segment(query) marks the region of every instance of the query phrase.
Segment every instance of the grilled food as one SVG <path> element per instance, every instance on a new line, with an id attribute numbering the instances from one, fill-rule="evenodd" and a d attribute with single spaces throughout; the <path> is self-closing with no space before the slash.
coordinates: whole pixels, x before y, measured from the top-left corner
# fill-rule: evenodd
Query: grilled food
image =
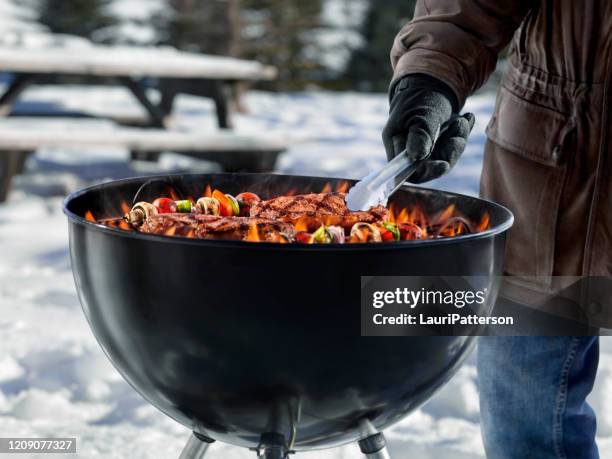
<path id="1" fill-rule="evenodd" d="M 243 192 L 235 197 L 207 187 L 203 197 L 178 200 L 161 196 L 152 203 L 138 202 L 130 209 L 124 202 L 124 217 L 96 220 L 89 210 L 84 217 L 90 221 L 116 228 L 151 234 L 206 239 L 234 240 L 239 241 L 315 244 L 375 243 L 454 236 L 465 233 L 482 231 L 489 227 L 488 214 L 483 215 L 481 223 L 475 224 L 464 217 L 451 205 L 438 214 L 430 217 L 417 207 L 396 212 L 383 206 L 377 206 L 366 211 L 352 212 L 346 207 L 344 190 L 276 197 L 265 201 L 252 192 Z"/>
<path id="2" fill-rule="evenodd" d="M 334 226 L 339 226 L 346 229 L 350 229 L 357 223 L 379 223 L 389 219 L 389 210 L 383 206 L 372 207 L 369 211 L 351 212 L 347 207 L 345 201 L 345 193 L 335 192 L 328 193 L 308 194 L 292 196 L 282 196 L 268 200 L 258 202 L 251 207 L 250 212 L 251 217 L 258 217 L 281 221 L 299 225 L 306 231 L 314 231 L 323 225 Z"/>
<path id="3" fill-rule="evenodd" d="M 190 236 L 202 239 L 246 240 L 251 232 L 256 231 L 261 241 L 274 242 L 288 242 L 293 239 L 295 231 L 292 225 L 277 221 L 261 218 L 239 217 L 229 217 L 195 214 L 161 214 L 153 215 L 145 221 L 139 230 L 144 233 L 163 235 Z"/>

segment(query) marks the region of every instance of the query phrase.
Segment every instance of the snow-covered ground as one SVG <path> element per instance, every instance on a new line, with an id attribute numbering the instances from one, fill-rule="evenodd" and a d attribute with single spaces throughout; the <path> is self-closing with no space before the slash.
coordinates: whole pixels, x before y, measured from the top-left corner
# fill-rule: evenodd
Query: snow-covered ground
<path id="1" fill-rule="evenodd" d="M 96 150 L 44 149 L 28 160 L 26 174 L 17 178 L 9 202 L 0 206 L 0 431 L 3 437 L 77 436 L 79 458 L 176 458 L 190 432 L 164 416 L 144 401 L 110 366 L 91 334 L 80 309 L 71 274 L 67 243 L 67 224 L 61 212 L 61 201 L 67 192 L 91 183 L 143 173 L 214 170 L 214 165 L 166 153 L 159 164 L 127 164 L 128 152 L 121 150 Z M 296 140 L 280 161 L 279 171 L 315 175 L 359 177 L 385 162 L 380 136 L 387 109 L 385 95 L 310 93 L 272 95 L 251 92 L 246 101 L 252 112 L 236 117 L 237 128 L 243 131 L 291 134 Z M 387 432 L 392 454 L 396 457 L 472 459 L 484 457 L 478 423 L 478 392 L 473 355 L 452 381 L 427 404 Z M 106 110 L 138 115 L 140 109 L 123 90 L 87 88 L 40 88 L 26 93 L 28 107 L 61 105 L 76 109 L 86 104 Z M 451 175 L 429 185 L 470 194 L 477 194 L 485 127 L 494 103 L 491 94 L 470 98 L 467 108 L 477 114 L 477 123 L 465 156 Z M 591 400 L 598 412 L 601 457 L 612 457 L 612 340 L 603 337 L 600 375 Z M 179 97 L 175 128 L 215 129 L 212 104 L 196 97 Z M 303 458 L 346 459 L 361 457 L 354 444 L 340 449 L 298 455 Z M 210 458 L 252 458 L 254 454 L 228 445 L 214 444 Z M 113 129 L 107 122 L 86 121 L 99 124 L 101 129 Z"/>

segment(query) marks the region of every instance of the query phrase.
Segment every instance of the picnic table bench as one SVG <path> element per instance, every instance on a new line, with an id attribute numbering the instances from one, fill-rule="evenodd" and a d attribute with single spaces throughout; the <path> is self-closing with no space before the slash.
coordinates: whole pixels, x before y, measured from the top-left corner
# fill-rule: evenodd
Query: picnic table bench
<path id="1" fill-rule="evenodd" d="M 133 159 L 155 159 L 160 152 L 168 150 L 219 162 L 226 170 L 246 170 L 259 171 L 272 169 L 279 154 L 287 148 L 283 140 L 255 135 L 238 134 L 231 130 L 228 98 L 229 88 L 240 82 L 276 78 L 276 69 L 252 61 L 182 52 L 172 48 L 145 48 L 100 46 L 94 44 L 72 48 L 62 46 L 32 47 L 0 47 L 0 72 L 14 75 L 0 99 L 0 131 L 0 201 L 6 198 L 12 175 L 20 171 L 26 154 L 41 147 L 54 146 L 123 146 L 130 149 Z M 12 117 L 15 103 L 24 90 L 36 83 L 53 83 L 55 78 L 63 76 L 110 79 L 127 88 L 146 112 L 147 118 L 140 129 L 120 126 L 111 135 L 93 131 L 65 128 L 66 123 L 58 123 L 64 128 L 54 129 L 52 124 L 32 132 L 32 116 L 51 118 L 62 116 L 61 112 L 22 114 L 18 117 Z M 178 93 L 187 93 L 211 98 L 215 105 L 219 131 L 207 132 L 169 131 L 168 120 L 172 112 L 174 99 Z M 153 84 L 160 93 L 160 99 L 157 103 L 148 96 L 147 87 Z"/>

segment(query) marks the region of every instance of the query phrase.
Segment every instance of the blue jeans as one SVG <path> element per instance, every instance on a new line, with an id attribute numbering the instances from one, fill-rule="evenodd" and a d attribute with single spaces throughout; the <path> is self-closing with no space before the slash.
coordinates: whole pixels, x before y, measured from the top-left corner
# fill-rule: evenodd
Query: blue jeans
<path id="1" fill-rule="evenodd" d="M 596 427 L 595 413 L 585 400 L 592 389 L 596 374 L 599 356 L 599 337 L 587 337 L 491 336 L 479 338 L 478 347 L 478 372 L 480 400 L 481 429 L 488 459 L 593 459 L 599 457 L 595 441 Z"/>

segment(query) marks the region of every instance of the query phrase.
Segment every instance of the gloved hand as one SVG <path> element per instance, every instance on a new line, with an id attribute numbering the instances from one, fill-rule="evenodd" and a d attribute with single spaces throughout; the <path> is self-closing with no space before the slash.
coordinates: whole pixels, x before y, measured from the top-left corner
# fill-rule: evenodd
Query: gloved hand
<path id="1" fill-rule="evenodd" d="M 444 175 L 453 167 L 465 149 L 468 137 L 474 125 L 475 119 L 473 114 L 469 113 L 462 115 L 457 114 L 459 108 L 453 91 L 444 83 L 428 75 L 414 74 L 405 77 L 398 81 L 392 89 L 389 119 L 383 131 L 383 140 L 389 161 L 406 148 L 409 156 L 414 160 L 427 158 L 407 181 L 414 183 L 423 183 Z"/>

